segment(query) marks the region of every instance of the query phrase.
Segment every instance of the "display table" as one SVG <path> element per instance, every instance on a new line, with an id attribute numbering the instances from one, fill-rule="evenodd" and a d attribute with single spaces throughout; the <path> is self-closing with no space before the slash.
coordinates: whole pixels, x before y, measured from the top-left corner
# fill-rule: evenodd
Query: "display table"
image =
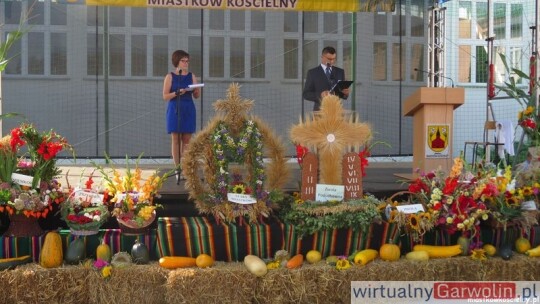
<path id="1" fill-rule="evenodd" d="M 195 257 L 202 253 L 210 254 L 217 261 L 242 261 L 246 255 L 251 254 L 267 259 L 272 258 L 277 250 L 284 249 L 293 255 L 299 253 L 305 254 L 312 249 L 319 250 L 324 258 L 330 255 L 350 255 L 356 251 L 369 248 L 378 249 L 384 243 L 400 244 L 402 254 L 409 252 L 415 244 L 449 245 L 456 244 L 459 233 L 449 235 L 446 231 L 437 229 L 427 233 L 417 240 L 397 229 L 396 225 L 385 222 L 371 225 L 364 229 L 338 229 L 322 231 L 311 235 L 301 235 L 293 225 L 282 223 L 275 219 L 260 224 L 232 224 L 218 223 L 209 217 L 158 217 L 157 229 L 141 235 L 123 235 L 119 229 L 102 229 L 98 234 L 84 237 L 86 246 L 87 257 L 95 257 L 95 251 L 102 237 L 114 253 L 121 251 L 130 252 L 136 239 L 146 244 L 150 251 L 152 261 L 162 256 L 188 256 Z M 0 258 L 20 257 L 26 255 L 32 255 L 37 262 L 44 239 L 44 235 L 36 237 L 0 237 Z M 518 228 L 497 229 L 482 227 L 480 240 L 484 243 L 489 243 L 498 247 L 507 242 L 511 244 L 522 234 Z M 540 226 L 535 226 L 529 231 L 524 231 L 532 246 L 540 245 Z M 69 230 L 60 231 L 65 251 L 70 242 L 76 237 L 70 234 Z"/>

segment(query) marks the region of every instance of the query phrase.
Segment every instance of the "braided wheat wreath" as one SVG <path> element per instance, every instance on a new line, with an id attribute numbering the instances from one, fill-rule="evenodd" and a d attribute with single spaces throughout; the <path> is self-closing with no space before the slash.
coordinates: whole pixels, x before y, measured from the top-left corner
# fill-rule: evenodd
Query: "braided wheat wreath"
<path id="1" fill-rule="evenodd" d="M 284 155 L 285 150 L 281 142 L 267 125 L 258 118 L 247 114 L 253 105 L 253 100 L 242 99 L 239 93 L 240 85 L 232 83 L 227 91 L 227 98 L 223 100 L 217 100 L 214 104 L 214 108 L 217 114 L 204 129 L 195 135 L 183 156 L 181 164 L 183 173 L 186 178 L 186 187 L 189 191 L 190 198 L 195 200 L 196 206 L 200 213 L 213 215 L 217 221 L 234 222 L 237 218 L 241 223 L 245 216 L 251 222 L 255 222 L 263 216 L 267 217 L 271 210 L 272 199 L 282 195 L 276 195 L 287 181 L 290 175 Z M 251 204 L 241 204 L 229 201 L 226 194 L 232 192 L 248 194 L 254 198 L 256 202 Z M 266 156 L 270 161 L 266 164 L 262 161 Z"/>

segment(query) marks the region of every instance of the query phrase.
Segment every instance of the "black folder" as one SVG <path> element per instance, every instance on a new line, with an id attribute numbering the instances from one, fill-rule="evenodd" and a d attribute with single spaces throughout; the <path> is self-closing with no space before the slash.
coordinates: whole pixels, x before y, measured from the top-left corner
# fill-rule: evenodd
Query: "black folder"
<path id="1" fill-rule="evenodd" d="M 338 80 L 336 84 L 330 89 L 331 93 L 343 99 L 345 99 L 345 96 L 342 91 L 345 89 L 349 88 L 352 85 L 353 81 Z"/>

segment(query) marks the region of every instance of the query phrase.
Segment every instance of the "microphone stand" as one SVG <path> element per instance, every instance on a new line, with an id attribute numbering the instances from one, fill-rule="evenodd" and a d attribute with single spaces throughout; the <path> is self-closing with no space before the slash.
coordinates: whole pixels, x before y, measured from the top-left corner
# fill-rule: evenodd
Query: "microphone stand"
<path id="1" fill-rule="evenodd" d="M 180 165 L 181 157 L 181 144 L 182 146 L 181 139 L 182 139 L 180 131 L 180 112 L 179 108 L 180 104 L 180 93 L 176 98 L 176 103 L 177 125 L 177 146 L 178 150 L 176 155 L 180 164 L 175 164 L 177 168 L 175 168 L 176 174 L 176 180 L 178 186 L 180 184 L 181 174 L 181 169 L 177 167 Z M 179 82 L 181 82 L 182 78 L 182 71 L 180 68 L 179 73 Z"/>

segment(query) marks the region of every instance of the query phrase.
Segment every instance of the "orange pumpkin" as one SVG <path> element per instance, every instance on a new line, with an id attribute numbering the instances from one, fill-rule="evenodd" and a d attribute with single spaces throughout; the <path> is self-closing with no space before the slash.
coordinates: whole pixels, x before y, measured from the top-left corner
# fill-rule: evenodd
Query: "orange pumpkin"
<path id="1" fill-rule="evenodd" d="M 394 244 L 385 244 L 383 245 L 382 245 L 379 251 L 380 258 L 383 260 L 388 261 L 396 261 L 400 259 L 401 252 L 399 246 Z"/>

